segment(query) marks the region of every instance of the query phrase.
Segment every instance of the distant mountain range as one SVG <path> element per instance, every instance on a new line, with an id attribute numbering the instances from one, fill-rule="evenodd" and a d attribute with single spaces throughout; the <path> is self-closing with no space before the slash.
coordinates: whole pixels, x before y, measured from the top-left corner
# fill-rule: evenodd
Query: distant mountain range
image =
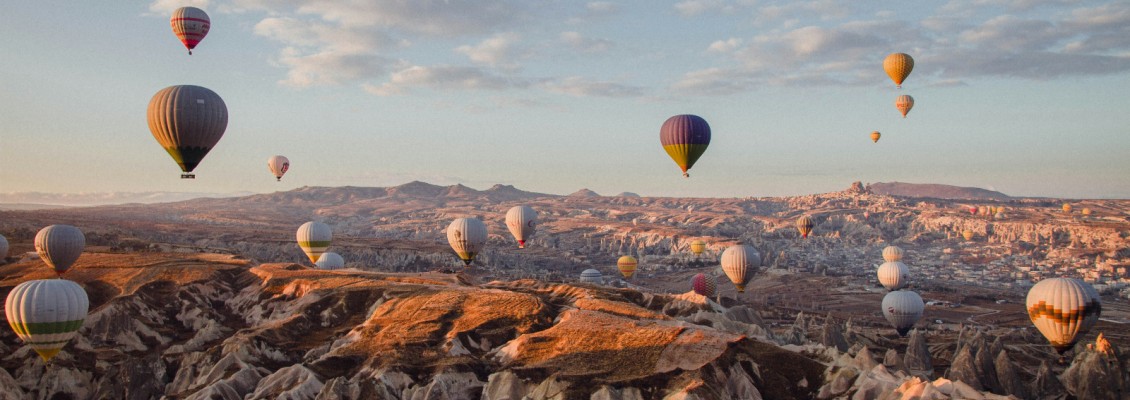
<path id="1" fill-rule="evenodd" d="M 868 187 L 872 193 L 877 194 L 906 197 L 947 199 L 956 200 L 995 200 L 1002 201 L 1013 200 L 1011 196 L 995 191 L 971 187 L 963 187 L 939 184 L 921 184 L 897 182 L 883 183 L 871 183 Z"/>
<path id="2" fill-rule="evenodd" d="M 249 192 L 223 193 L 182 192 L 102 192 L 70 193 L 18 192 L 11 193 L 0 193 L 0 210 L 20 210 L 47 209 L 65 207 L 74 207 L 139 203 L 145 204 L 174 202 L 200 198 L 215 198 L 248 196 L 255 193 Z"/>
<path id="3" fill-rule="evenodd" d="M 466 198 L 481 197 L 496 201 L 510 201 L 542 197 L 555 197 L 559 195 L 523 191 L 511 185 L 497 184 L 485 190 L 477 190 L 463 185 L 441 186 L 418 181 L 385 188 L 375 187 L 304 187 L 288 191 L 258 194 L 249 192 L 227 193 L 180 192 L 116 192 L 60 193 L 26 192 L 0 193 L 0 210 L 27 210 L 127 204 L 134 203 L 149 204 L 178 202 L 200 198 L 239 198 L 248 197 L 263 200 L 268 199 L 298 201 L 305 195 L 315 195 L 320 198 L 339 196 L 339 201 L 384 197 L 415 198 Z M 922 184 L 892 182 L 869 184 L 872 193 L 897 196 L 962 200 L 995 200 L 1006 201 L 1014 198 L 999 192 L 979 188 L 934 184 Z M 567 197 L 599 197 L 600 195 L 588 189 L 580 189 Z M 616 197 L 640 197 L 636 193 L 622 192 Z"/>

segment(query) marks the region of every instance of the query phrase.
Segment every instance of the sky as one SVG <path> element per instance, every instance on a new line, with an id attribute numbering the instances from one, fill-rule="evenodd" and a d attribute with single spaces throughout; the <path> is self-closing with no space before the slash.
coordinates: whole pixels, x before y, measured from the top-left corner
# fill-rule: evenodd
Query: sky
<path id="1" fill-rule="evenodd" d="M 1015 196 L 1130 199 L 1130 1 L 960 0 L 945 2 L 889 2 L 702 0 L 672 1 L 247 0 L 159 1 L 150 2 L 13 2 L 0 16 L 0 194 L 36 192 L 72 194 L 122 192 L 262 193 L 312 186 L 392 186 L 418 180 L 440 185 L 463 184 L 480 190 L 501 183 L 534 192 L 568 194 L 584 187 L 609 196 L 626 191 L 648 196 L 710 197 L 787 196 L 845 190 L 853 181 L 934 183 L 987 188 Z M 164 87 L 182 84 L 205 86 L 223 97 L 230 115 L 225 135 L 187 181 L 148 130 L 145 111 L 150 98 Z M 681 113 L 705 117 L 712 129 L 712 143 L 686 179 L 658 142 L 662 121 Z M 190 57 L 169 27 L 170 11 L 187 4 L 210 14 L 212 29 Z M 916 67 L 899 90 L 881 69 L 885 55 L 896 51 L 913 55 Z M 268 156 L 287 155 L 292 168 L 279 183 L 266 168 Z M 901 94 L 913 95 L 916 106 L 904 120 L 893 100 Z M 883 134 L 878 144 L 868 138 L 876 130 Z"/>

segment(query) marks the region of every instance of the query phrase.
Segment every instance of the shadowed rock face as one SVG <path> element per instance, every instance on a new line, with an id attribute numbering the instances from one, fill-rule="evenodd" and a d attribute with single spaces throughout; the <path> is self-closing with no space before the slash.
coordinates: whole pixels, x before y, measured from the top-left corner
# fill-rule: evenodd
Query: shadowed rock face
<path id="1" fill-rule="evenodd" d="M 92 297 L 92 313 L 77 339 L 48 368 L 7 330 L 0 334 L 0 344 L 16 352 L 0 362 L 0 392 L 33 397 L 174 398 L 517 398 L 558 393 L 565 398 L 640 398 L 682 393 L 690 398 L 809 398 L 822 381 L 823 365 L 804 356 L 726 329 L 763 332 L 756 311 L 740 307 L 705 318 L 709 305 L 690 303 L 694 296 L 661 296 L 629 291 L 523 281 L 474 284 L 472 276 L 437 274 L 380 274 L 353 270 L 321 271 L 290 264 L 255 265 L 231 256 L 154 254 L 84 254 L 83 264 L 69 278 L 107 294 Z M 30 261 L 0 268 L 0 287 L 5 293 L 21 281 L 51 273 Z M 696 315 L 725 330 L 680 321 Z"/>

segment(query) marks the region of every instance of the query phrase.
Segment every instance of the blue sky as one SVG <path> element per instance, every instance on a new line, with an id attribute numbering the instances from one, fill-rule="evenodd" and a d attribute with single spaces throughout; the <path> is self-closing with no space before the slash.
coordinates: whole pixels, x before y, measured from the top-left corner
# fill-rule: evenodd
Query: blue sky
<path id="1" fill-rule="evenodd" d="M 738 1 L 417 1 L 276 0 L 160 1 L 152 2 L 18 2 L 6 6 L 0 22 L 0 192 L 268 192 L 306 186 L 390 186 L 416 180 L 484 189 L 498 182 L 533 191 L 566 194 L 585 187 L 607 195 L 627 191 L 656 196 L 782 196 L 842 190 L 853 181 L 939 183 L 995 189 L 1011 195 L 1130 198 L 1130 134 L 1130 2 L 968 0 L 944 2 Z M 196 170 L 197 180 L 179 180 L 179 170 L 147 130 L 144 110 L 154 92 L 177 83 L 209 87 L 226 101 L 230 116 L 226 135 Z M 685 179 L 659 145 L 658 129 L 666 118 L 684 112 L 703 116 L 714 130 L 711 146 Z M 212 18 L 212 30 L 190 57 L 169 29 L 168 14 L 181 5 L 201 6 Z M 880 68 L 890 52 L 911 53 L 917 66 L 899 91 Z M 275 153 L 289 156 L 293 167 L 279 184 L 266 169 L 266 159 Z M 915 96 L 915 109 L 904 120 L 892 105 L 899 93 Z M 878 145 L 868 139 L 873 129 L 884 134 Z"/>

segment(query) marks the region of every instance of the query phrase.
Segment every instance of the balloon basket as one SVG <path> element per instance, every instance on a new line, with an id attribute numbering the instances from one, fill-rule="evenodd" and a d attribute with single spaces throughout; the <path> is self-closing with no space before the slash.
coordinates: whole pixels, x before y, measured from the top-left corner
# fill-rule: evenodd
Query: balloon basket
<path id="1" fill-rule="evenodd" d="M 190 173 L 183 173 L 185 174 L 181 174 L 181 179 L 195 179 L 195 175 Z"/>

